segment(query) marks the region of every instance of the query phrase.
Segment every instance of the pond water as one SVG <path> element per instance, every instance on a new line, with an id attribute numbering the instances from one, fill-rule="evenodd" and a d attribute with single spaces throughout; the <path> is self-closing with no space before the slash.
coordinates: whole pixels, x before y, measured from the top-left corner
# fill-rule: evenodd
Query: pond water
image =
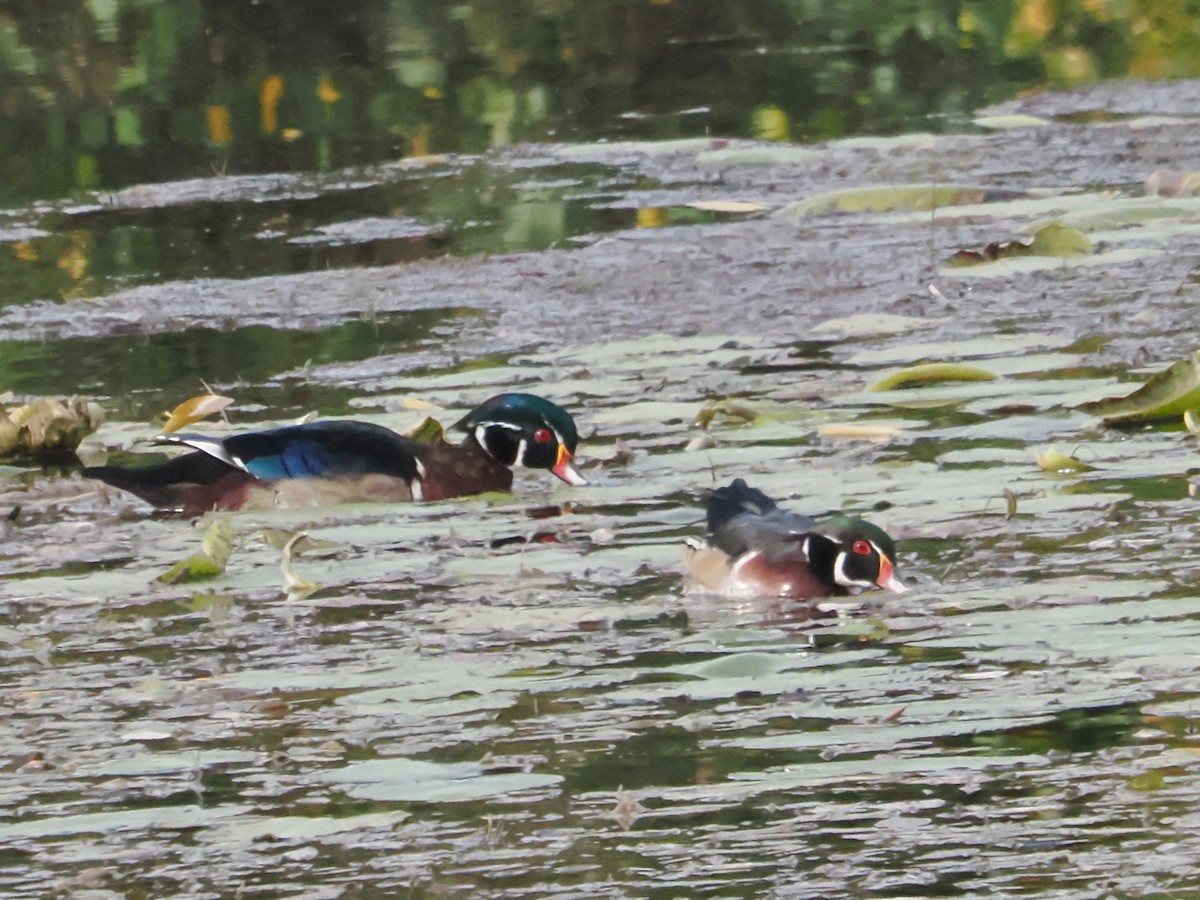
<path id="1" fill-rule="evenodd" d="M 0 229 L 0 388 L 21 396 L 80 392 L 103 402 L 109 419 L 80 450 L 91 461 L 143 452 L 164 411 L 209 384 L 234 398 L 231 427 L 288 422 L 313 411 L 407 427 L 429 413 L 446 423 L 500 389 L 534 390 L 569 407 L 581 427 L 584 488 L 525 472 L 511 496 L 225 515 L 235 537 L 227 571 L 209 581 L 167 586 L 156 577 L 199 548 L 214 519 L 167 518 L 64 467 L 0 468 L 0 746 L 7 748 L 0 832 L 0 891 L 6 897 L 821 897 L 1188 896 L 1200 889 L 1197 639 L 1200 634 L 1196 439 L 1176 423 L 1117 431 L 1074 409 L 1192 352 L 1200 214 L 1197 198 L 1143 196 L 1144 177 L 1200 158 L 1194 81 L 1055 94 L 989 111 L 1029 117 L 1007 132 L 958 122 L 949 135 L 837 141 L 815 149 L 726 139 L 573 145 L 385 162 L 388 146 L 335 119 L 345 72 L 307 67 L 313 100 L 289 142 L 262 130 L 267 66 L 233 28 L 250 12 L 221 6 L 90 4 L 80 59 L 136 45 L 152 75 L 193 56 L 205 13 L 231 28 L 202 58 L 239 61 L 244 80 L 226 80 L 229 143 L 204 108 L 165 129 L 180 146 L 156 174 L 186 180 L 126 187 L 149 153 L 152 112 L 167 101 L 126 72 L 146 105 L 112 118 L 91 152 L 64 143 L 54 170 L 16 188 Z M 855 510 L 895 535 L 909 592 L 794 605 L 683 593 L 684 539 L 702 534 L 701 490 L 740 476 L 799 511 Z M 695 112 L 632 91 L 640 103 L 597 102 L 596 121 L 514 118 L 460 120 L 463 137 L 428 128 L 425 150 L 481 151 L 503 124 L 512 136 L 657 134 L 662 121 L 728 123 L 715 112 L 757 108 L 759 95 Z M 644 18 L 677 23 L 680 3 L 539 7 L 537 28 L 500 30 L 490 57 L 510 79 L 538 68 L 513 48 L 546 36 L 556 10 L 618 47 Z M 344 8 L 363 28 L 292 37 L 276 64 L 387 45 L 412 64 L 423 33 L 460 47 L 441 12 L 402 34 L 369 2 Z M 1078 226 L 1094 249 L 1078 259 L 1026 258 L 960 270 L 943 264 L 958 250 L 1021 237 L 1048 218 Z M 966 184 L 957 205 L 914 210 L 894 195 L 877 209 L 831 191 L 929 182 Z M 931 360 L 964 361 L 997 377 L 881 392 L 867 388 L 900 367 Z M 511 108 L 460 66 L 440 80 L 401 65 L 422 104 L 470 83 L 484 110 L 535 110 L 529 91 Z M 690 43 L 746 63 L 777 7 L 750 4 L 744 29 Z M 1042 471 L 1034 456 L 1052 444 L 1094 467 L 1067 475 Z M 322 542 L 287 562 L 277 546 L 297 531 Z M 82 110 L 62 134 L 97 137 Z M 485 7 L 443 14 L 477 28 Z M 966 84 L 952 106 L 991 96 Z M 151 29 L 145 46 L 125 36 L 132 22 Z M 298 98 L 288 73 L 276 112 Z M 867 127 L 888 132 L 912 123 L 902 116 Z M 627 51 L 647 66 L 660 44 Z"/>

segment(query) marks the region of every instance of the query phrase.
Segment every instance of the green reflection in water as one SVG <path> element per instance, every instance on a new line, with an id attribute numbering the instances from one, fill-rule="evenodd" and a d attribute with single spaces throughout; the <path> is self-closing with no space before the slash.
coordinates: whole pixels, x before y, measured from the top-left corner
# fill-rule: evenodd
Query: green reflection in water
<path id="1" fill-rule="evenodd" d="M 427 348 L 435 341 L 437 329 L 455 319 L 477 314 L 469 309 L 433 309 L 378 318 L 374 321 L 353 321 L 315 332 L 284 330 L 260 325 L 228 331 L 195 328 L 184 332 L 104 338 L 76 338 L 44 343 L 0 341 L 0 387 L 18 393 L 57 395 L 78 393 L 112 398 L 104 404 L 111 416 L 133 419 L 151 417 L 201 390 L 201 379 L 213 385 L 240 383 L 238 398 L 244 405 L 260 401 L 270 405 L 273 417 L 318 407 L 324 415 L 345 412 L 349 394 L 326 386 L 314 386 L 299 378 L 270 383 L 273 378 L 308 364 L 346 362 Z"/>
<path id="2" fill-rule="evenodd" d="M 185 201 L 198 184 L 154 189 L 148 208 L 117 204 L 41 216 L 33 234 L 0 247 L 0 306 L 34 300 L 91 297 L 142 284 L 198 278 L 244 278 L 352 267 L 398 264 L 437 256 L 542 250 L 573 237 L 632 226 L 637 210 L 605 208 L 610 195 L 642 186 L 642 182 L 600 166 L 545 166 L 516 172 L 480 164 L 432 168 L 417 177 L 403 175 L 358 186 L 296 183 L 274 193 L 269 184 L 245 185 L 240 193 L 223 188 L 221 179 L 212 179 L 204 189 L 208 198 Z M 700 214 L 700 221 L 717 221 L 715 214 Z"/>

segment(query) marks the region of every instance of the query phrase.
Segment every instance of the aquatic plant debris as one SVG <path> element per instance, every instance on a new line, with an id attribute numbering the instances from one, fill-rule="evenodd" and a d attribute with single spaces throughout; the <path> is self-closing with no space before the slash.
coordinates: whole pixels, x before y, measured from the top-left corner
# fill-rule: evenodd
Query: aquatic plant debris
<path id="1" fill-rule="evenodd" d="M 1091 242 L 1079 228 L 1058 223 L 1051 223 L 1038 229 L 1029 243 L 1015 240 L 989 243 L 981 251 L 961 249 L 949 259 L 948 264 L 955 267 L 974 265 L 1014 258 L 1030 256 L 1042 256 L 1068 258 L 1087 256 L 1092 252 Z"/>
<path id="2" fill-rule="evenodd" d="M 225 572 L 231 553 L 234 533 L 232 527 L 226 519 L 220 518 L 213 522 L 207 529 L 203 538 L 201 551 L 178 562 L 156 579 L 165 584 L 174 584 L 209 579 Z"/>
<path id="3" fill-rule="evenodd" d="M 1200 409 L 1200 349 L 1191 358 L 1178 361 L 1165 370 L 1152 376 L 1140 387 L 1126 396 L 1082 403 L 1075 407 L 1078 411 L 1101 417 L 1108 425 L 1153 420 L 1164 420 L 1182 416 L 1190 410 Z"/>
<path id="4" fill-rule="evenodd" d="M 94 432 L 104 420 L 104 410 L 97 404 L 76 396 L 64 399 L 40 398 L 10 409 L 0 402 L 0 460 L 52 461 L 71 457 L 83 438 Z"/>
<path id="5" fill-rule="evenodd" d="M 300 555 L 301 549 L 306 543 L 311 545 L 307 533 L 299 532 L 292 535 L 283 547 L 282 552 L 280 567 L 284 582 L 284 587 L 289 599 L 301 599 L 318 590 L 321 586 L 297 575 L 292 564 L 294 556 Z"/>

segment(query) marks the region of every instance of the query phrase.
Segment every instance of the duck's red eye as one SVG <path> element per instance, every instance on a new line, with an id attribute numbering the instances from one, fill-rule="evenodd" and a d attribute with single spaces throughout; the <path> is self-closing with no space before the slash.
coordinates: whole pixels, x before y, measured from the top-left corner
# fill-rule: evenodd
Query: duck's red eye
<path id="1" fill-rule="evenodd" d="M 869 542 L 860 539 L 854 542 L 852 546 L 852 551 L 858 555 L 868 555 L 872 553 L 872 548 Z"/>
<path id="2" fill-rule="evenodd" d="M 552 430 L 542 427 L 544 428 L 538 428 L 534 433 L 534 438 L 535 442 L 543 444 L 554 442 L 555 439 Z"/>

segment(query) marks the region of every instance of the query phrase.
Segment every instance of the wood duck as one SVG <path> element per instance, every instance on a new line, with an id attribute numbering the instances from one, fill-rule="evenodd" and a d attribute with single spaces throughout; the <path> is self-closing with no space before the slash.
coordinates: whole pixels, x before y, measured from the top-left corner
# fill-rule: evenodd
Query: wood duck
<path id="1" fill-rule="evenodd" d="M 819 519 L 781 510 L 772 499 L 739 478 L 729 485 L 706 493 L 708 543 L 689 541 L 688 579 L 692 587 L 738 597 L 774 597 L 804 599 L 846 594 L 876 587 L 898 593 L 908 590 L 895 574 L 895 543 L 883 530 L 859 518 L 842 516 Z"/>
<path id="2" fill-rule="evenodd" d="M 153 466 L 127 468 L 110 466 L 85 468 L 83 474 L 129 492 L 159 508 L 196 516 L 211 509 L 260 509 L 275 506 L 313 506 L 341 502 L 371 500 L 387 502 L 429 500 L 511 489 L 514 465 L 548 470 L 570 485 L 587 484 L 572 462 L 579 436 L 570 414 L 554 403 L 529 393 L 505 393 L 489 399 L 453 425 L 468 435 L 459 446 L 439 440 L 425 443 L 372 423 L 338 420 L 320 421 L 219 438 L 192 434 L 169 434 L 156 437 L 156 442 L 190 447 L 196 451 Z"/>

